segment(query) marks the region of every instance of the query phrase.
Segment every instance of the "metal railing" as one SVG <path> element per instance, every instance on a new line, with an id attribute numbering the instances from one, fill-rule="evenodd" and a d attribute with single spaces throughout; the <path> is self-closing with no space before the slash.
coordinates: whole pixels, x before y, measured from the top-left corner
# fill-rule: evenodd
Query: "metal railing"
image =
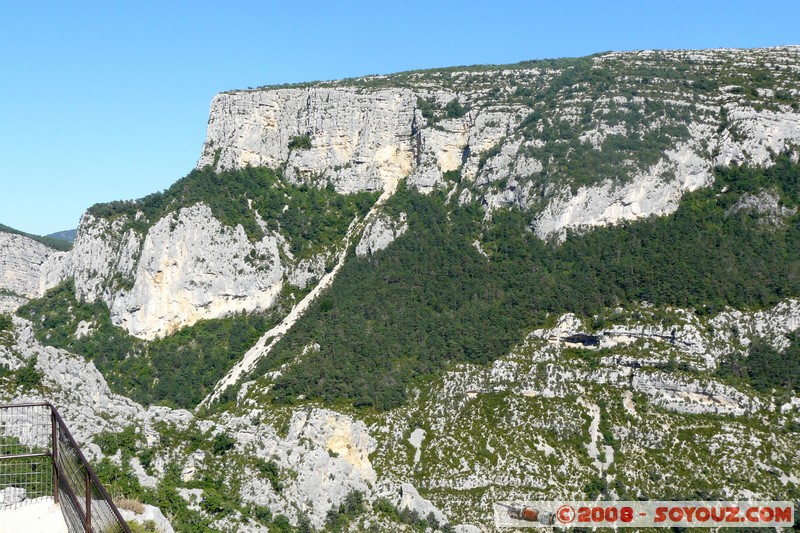
<path id="1" fill-rule="evenodd" d="M 5 506 L 21 505 L 24 501 L 43 496 L 52 496 L 55 503 L 60 504 L 63 516 L 71 533 L 132 533 L 72 436 L 62 418 L 53 405 L 48 402 L 22 404 L 0 405 L 0 491 Z"/>

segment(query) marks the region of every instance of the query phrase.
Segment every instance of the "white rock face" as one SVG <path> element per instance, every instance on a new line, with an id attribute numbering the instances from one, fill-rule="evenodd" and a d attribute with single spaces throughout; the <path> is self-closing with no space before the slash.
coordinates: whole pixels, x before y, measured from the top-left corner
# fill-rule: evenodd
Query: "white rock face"
<path id="1" fill-rule="evenodd" d="M 410 444 L 415 448 L 414 463 L 418 463 L 421 457 L 421 448 L 426 432 L 421 428 L 416 428 L 411 434 L 408 439 Z"/>
<path id="2" fill-rule="evenodd" d="M 143 239 L 132 230 L 122 231 L 124 221 L 110 222 L 85 215 L 73 250 L 50 258 L 43 270 L 40 291 L 74 275 L 77 297 L 89 300 L 101 298 L 109 304 L 113 322 L 137 337 L 149 339 L 168 334 L 183 326 L 190 325 L 202 319 L 218 318 L 234 312 L 264 310 L 272 305 L 281 288 L 284 271 L 279 252 L 280 239 L 270 233 L 257 242 L 251 244 L 241 225 L 233 228 L 222 225 L 213 215 L 209 207 L 203 204 L 197 204 L 166 216 L 155 224 Z M 115 276 L 134 281 L 130 289 L 113 285 Z"/>
<path id="3" fill-rule="evenodd" d="M 668 160 L 663 160 L 648 172 L 640 174 L 622 188 L 608 181 L 598 186 L 580 187 L 575 195 L 565 191 L 549 203 L 533 224 L 536 235 L 543 239 L 555 234 L 561 239 L 565 238 L 567 229 L 575 229 L 609 225 L 624 221 L 669 214 L 677 210 L 681 198 L 684 193 L 709 185 L 713 181 L 710 162 L 694 153 L 686 144 L 680 150 L 667 152 Z M 675 178 L 664 177 L 668 171 L 673 171 Z"/>
<path id="4" fill-rule="evenodd" d="M 198 472 L 198 469 L 202 464 L 205 458 L 205 452 L 201 451 L 196 451 L 187 458 L 181 473 L 181 478 L 183 482 L 188 482 L 194 480 Z"/>
<path id="5" fill-rule="evenodd" d="M 0 508 L 6 507 L 10 507 L 25 500 L 27 496 L 27 492 L 24 488 L 14 487 L 7 487 L 0 491 Z"/>
<path id="6" fill-rule="evenodd" d="M 398 88 L 377 90 L 341 86 L 292 89 L 266 89 L 218 94 L 212 101 L 207 136 L 198 168 L 216 163 L 216 168 L 240 168 L 247 165 L 286 166 L 286 176 L 293 180 L 313 182 L 319 177 L 343 193 L 392 189 L 404 177 L 410 186 L 427 193 L 443 185 L 443 173 L 465 167 L 465 172 L 473 176 L 477 168 L 478 152 L 496 144 L 517 121 L 516 113 L 489 109 L 438 122 L 435 128 L 428 127 L 417 107 L 417 96 L 428 97 L 442 106 L 458 96 L 451 91 Z M 301 135 L 310 135 L 311 148 L 289 150 L 291 139 Z"/>
<path id="7" fill-rule="evenodd" d="M 411 172 L 413 159 L 411 127 L 416 97 L 410 90 L 359 91 L 352 88 L 309 88 L 245 91 L 219 94 L 212 101 L 206 141 L 197 167 L 213 164 L 218 155 L 217 168 L 240 168 L 246 165 L 277 167 L 285 163 L 287 177 L 298 180 L 315 175 L 323 175 L 341 192 L 384 189 L 387 184 L 395 183 Z M 311 149 L 289 149 L 290 140 L 301 135 L 310 135 Z"/>
<path id="8" fill-rule="evenodd" d="M 748 193 L 743 194 L 739 200 L 728 210 L 727 214 L 743 211 L 750 211 L 761 215 L 760 221 L 767 224 L 776 225 L 783 225 L 786 218 L 793 216 L 796 212 L 796 209 L 792 209 L 782 205 L 780 198 L 776 191 L 761 191 L 755 195 Z"/>
<path id="9" fill-rule="evenodd" d="M 120 513 L 125 521 L 134 521 L 140 524 L 143 524 L 149 521 L 154 522 L 157 533 L 174 533 L 174 529 L 158 507 L 144 504 L 144 512 L 140 514 L 124 509 L 120 509 Z"/>
<path id="10" fill-rule="evenodd" d="M 0 313 L 12 313 L 16 311 L 19 307 L 25 304 L 28 300 L 25 298 L 17 296 L 4 295 L 0 295 Z"/>
<path id="11" fill-rule="evenodd" d="M 421 518 L 426 518 L 431 512 L 440 524 L 447 524 L 447 517 L 428 500 L 419 495 L 415 487 L 409 483 L 403 483 L 399 492 L 399 500 L 398 507 L 402 509 L 407 509 L 418 512 Z"/>
<path id="12" fill-rule="evenodd" d="M 297 441 L 307 438 L 312 443 L 332 452 L 337 457 L 341 457 L 364 480 L 372 483 L 376 482 L 376 474 L 370 462 L 369 455 L 376 448 L 376 442 L 369 434 L 365 425 L 361 422 L 355 421 L 349 417 L 332 411 L 321 409 L 315 409 L 308 413 L 298 411 L 293 415 L 286 442 Z"/>
<path id="13" fill-rule="evenodd" d="M 398 220 L 394 220 L 385 215 L 380 214 L 367 224 L 360 241 L 356 247 L 356 255 L 359 257 L 365 257 L 386 248 L 398 237 L 405 233 L 408 228 L 406 221 L 408 216 L 404 213 L 401 213 Z"/>
<path id="14" fill-rule="evenodd" d="M 426 128 L 421 130 L 419 136 L 418 156 L 419 162 L 416 166 L 413 173 L 408 177 L 407 183 L 414 188 L 425 193 L 430 193 L 443 184 L 443 173 L 459 169 L 464 159 L 464 150 L 469 145 L 470 127 L 465 118 L 459 119 L 449 119 L 438 124 L 440 129 L 434 129 Z"/>
<path id="15" fill-rule="evenodd" d="M 37 297 L 40 271 L 47 258 L 56 252 L 52 249 L 36 241 L 24 236 L 4 232 L 0 232 L 0 290 L 8 291 L 20 296 L 31 298 Z"/>
<path id="16" fill-rule="evenodd" d="M 269 309 L 280 290 L 283 273 L 278 248 L 278 239 L 269 235 L 254 244 L 250 243 L 242 227 L 231 228 L 224 226 L 213 217 L 210 209 L 202 204 L 179 210 L 178 215 L 168 215 L 153 226 L 145 238 L 135 274 L 135 284 L 129 293 L 118 293 L 111 305 L 112 319 L 134 335 L 144 338 L 160 336 L 205 318 L 217 318 L 234 312 Z"/>
<path id="17" fill-rule="evenodd" d="M 130 279 L 139 250 L 141 237 L 132 230 L 124 231 L 125 217 L 112 222 L 86 213 L 82 218 L 73 248 L 68 252 L 61 252 L 50 255 L 41 270 L 38 281 L 38 296 L 43 295 L 45 291 L 70 278 L 74 279 L 76 295 L 79 299 L 91 301 L 102 299 L 110 305 L 117 293 L 111 286 L 115 280 Z M 76 333 L 80 335 L 88 333 L 93 325 L 83 322 Z"/>
<path id="18" fill-rule="evenodd" d="M 730 104 L 726 106 L 731 127 L 723 132 L 720 141 L 719 154 L 715 160 L 715 164 L 722 165 L 747 162 L 753 165 L 764 165 L 770 162 L 774 153 L 781 153 L 788 145 L 800 143 L 800 114 L 788 111 L 779 113 L 771 110 L 757 110 L 737 104 Z M 737 131 L 738 135 L 734 137 L 731 133 L 731 129 Z"/>
<path id="19" fill-rule="evenodd" d="M 311 258 L 302 260 L 292 269 L 288 276 L 289 283 L 300 288 L 304 288 L 315 279 L 319 280 L 324 276 L 326 264 L 330 259 L 327 254 L 317 254 Z"/>
<path id="20" fill-rule="evenodd" d="M 731 387 L 713 382 L 702 383 L 696 380 L 689 380 L 675 377 L 665 373 L 657 372 L 648 373 L 640 372 L 634 374 L 631 381 L 631 386 L 634 391 L 642 392 L 652 397 L 651 401 L 668 409 L 683 413 L 706 413 L 743 415 L 759 409 L 762 405 L 757 399 L 751 398 Z"/>
<path id="21" fill-rule="evenodd" d="M 96 218 L 86 212 L 81 220 L 72 251 L 52 254 L 43 266 L 39 281 L 39 293 L 43 294 L 46 290 L 69 278 L 74 277 L 77 296 L 90 301 L 102 298 L 109 304 L 113 293 L 106 287 L 115 275 L 121 278 L 129 278 L 133 272 L 142 237 L 132 230 L 124 231 L 126 219 L 122 217 L 111 222 L 102 218 Z"/>
<path id="22" fill-rule="evenodd" d="M 253 444 L 267 457 L 276 460 L 282 468 L 288 469 L 295 473 L 291 480 L 287 480 L 280 494 L 276 493 L 265 479 L 255 476 L 247 480 L 242 489 L 242 497 L 246 501 L 268 506 L 276 513 L 284 513 L 296 520 L 294 509 L 302 509 L 315 527 L 322 528 L 327 510 L 340 504 L 350 492 L 357 490 L 368 496 L 372 493 L 372 486 L 377 482 L 377 476 L 368 456 L 378 447 L 375 439 L 370 436 L 365 425 L 345 415 L 324 409 L 296 410 L 291 419 L 289 432 L 283 440 L 268 428 L 251 433 L 249 429 L 237 432 L 236 439 L 244 445 Z"/>

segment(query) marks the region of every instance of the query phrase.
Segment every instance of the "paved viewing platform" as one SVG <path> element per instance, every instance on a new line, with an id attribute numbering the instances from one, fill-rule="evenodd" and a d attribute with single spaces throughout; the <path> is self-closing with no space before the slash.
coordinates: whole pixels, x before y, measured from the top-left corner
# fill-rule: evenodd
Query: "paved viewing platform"
<path id="1" fill-rule="evenodd" d="M 0 533 L 68 533 L 68 529 L 59 504 L 55 504 L 52 497 L 43 497 L 20 503 L 14 508 L 0 508 Z"/>

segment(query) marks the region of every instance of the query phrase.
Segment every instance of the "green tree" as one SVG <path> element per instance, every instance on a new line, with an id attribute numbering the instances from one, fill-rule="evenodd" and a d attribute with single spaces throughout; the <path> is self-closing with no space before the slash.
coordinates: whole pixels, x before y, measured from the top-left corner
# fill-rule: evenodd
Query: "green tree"
<path id="1" fill-rule="evenodd" d="M 41 385 L 43 378 L 43 373 L 36 369 L 37 358 L 33 357 L 27 361 L 27 363 L 16 371 L 15 380 L 15 384 L 25 390 L 28 390 L 37 388 Z"/>
<path id="2" fill-rule="evenodd" d="M 236 440 L 226 433 L 222 432 L 224 433 L 219 433 L 213 438 L 212 443 L 212 451 L 214 455 L 223 455 L 234 447 L 236 443 Z"/>

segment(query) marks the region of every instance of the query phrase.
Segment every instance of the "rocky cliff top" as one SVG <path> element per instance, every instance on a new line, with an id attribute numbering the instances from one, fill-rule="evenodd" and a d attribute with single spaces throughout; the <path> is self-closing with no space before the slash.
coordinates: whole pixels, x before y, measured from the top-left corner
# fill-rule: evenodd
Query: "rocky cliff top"
<path id="1" fill-rule="evenodd" d="M 403 178 L 421 191 L 452 188 L 457 175 L 472 185 L 464 199 L 478 198 L 491 209 L 515 206 L 532 212 L 531 226 L 542 238 L 571 228 L 599 225 L 673 212 L 682 193 L 709 184 L 712 166 L 738 163 L 765 164 L 773 154 L 800 140 L 800 102 L 796 86 L 800 63 L 800 46 L 749 50 L 651 51 L 601 54 L 581 59 L 527 62 L 504 66 L 460 67 L 327 82 L 221 93 L 212 100 L 207 137 L 198 167 L 239 168 L 249 164 L 282 167 L 291 180 L 320 184 L 330 183 L 340 192 L 383 189 Z"/>

